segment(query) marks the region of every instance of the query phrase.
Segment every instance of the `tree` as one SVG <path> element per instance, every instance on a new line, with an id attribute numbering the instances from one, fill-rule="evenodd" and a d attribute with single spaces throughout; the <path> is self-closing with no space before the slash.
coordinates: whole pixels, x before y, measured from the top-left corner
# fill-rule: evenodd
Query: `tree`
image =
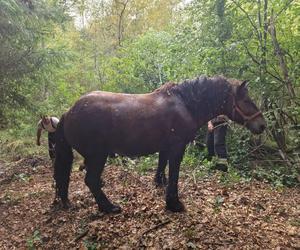
<path id="1" fill-rule="evenodd" d="M 0 35 L 1 39 L 0 50 L 0 120 L 2 124 L 8 122 L 7 116 L 10 110 L 25 105 L 28 101 L 27 95 L 37 88 L 41 89 L 40 83 L 36 82 L 40 75 L 40 70 L 53 62 L 59 60 L 59 53 L 50 47 L 46 47 L 45 43 L 56 23 L 67 20 L 60 5 L 54 2 L 50 4 L 45 1 L 15 0 L 10 0 L 6 1 L 0 1 Z"/>

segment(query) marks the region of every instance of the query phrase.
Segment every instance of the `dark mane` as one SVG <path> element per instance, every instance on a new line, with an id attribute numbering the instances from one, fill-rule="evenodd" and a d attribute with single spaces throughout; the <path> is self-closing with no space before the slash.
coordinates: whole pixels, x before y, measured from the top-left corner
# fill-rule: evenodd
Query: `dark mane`
<path id="1" fill-rule="evenodd" d="M 216 113 L 220 113 L 219 110 L 214 110 L 215 107 L 223 107 L 228 98 L 228 93 L 232 91 L 231 85 L 226 78 L 222 77 L 215 77 L 209 78 L 202 76 L 195 79 L 190 80 L 186 80 L 170 89 L 170 92 L 178 96 L 180 96 L 183 101 L 193 116 L 197 118 L 201 117 L 204 113 L 208 113 L 212 114 Z"/>

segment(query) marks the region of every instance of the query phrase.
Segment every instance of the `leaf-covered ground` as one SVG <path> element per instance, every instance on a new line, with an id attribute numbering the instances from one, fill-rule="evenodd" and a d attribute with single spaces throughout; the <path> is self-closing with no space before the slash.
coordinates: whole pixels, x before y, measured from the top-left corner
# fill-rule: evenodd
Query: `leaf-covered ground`
<path id="1" fill-rule="evenodd" d="M 117 215 L 105 215 L 98 213 L 94 200 L 84 183 L 84 173 L 76 171 L 72 172 L 70 191 L 70 196 L 73 206 L 71 210 L 55 210 L 50 208 L 53 200 L 52 177 L 52 169 L 40 159 L 27 159 L 7 165 L 0 161 L 0 249 L 114 249 L 118 248 L 125 249 L 300 249 L 300 193 L 298 188 L 277 190 L 268 184 L 257 182 L 252 182 L 227 185 L 220 183 L 220 174 L 216 174 L 210 177 L 197 180 L 186 173 L 182 173 L 180 180 L 180 195 L 187 208 L 185 213 L 173 214 L 164 210 L 164 190 L 155 188 L 152 181 L 154 172 L 150 171 L 145 175 L 140 175 L 120 167 L 112 166 L 107 166 L 105 170 L 105 191 L 112 200 L 122 206 L 122 213 Z"/>

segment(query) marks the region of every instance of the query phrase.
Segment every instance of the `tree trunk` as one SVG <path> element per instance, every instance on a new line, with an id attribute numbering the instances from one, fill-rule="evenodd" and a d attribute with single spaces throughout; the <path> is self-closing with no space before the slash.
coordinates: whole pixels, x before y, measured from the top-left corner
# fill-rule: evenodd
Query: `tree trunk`
<path id="1" fill-rule="evenodd" d="M 122 7 L 121 11 L 119 15 L 118 26 L 118 44 L 120 47 L 123 39 L 123 30 L 124 32 L 123 21 L 124 15 L 127 5 L 129 1 L 130 0 L 126 0 L 124 3 L 116 1 L 118 2 L 116 3 L 120 3 L 122 6 Z"/>
<path id="2" fill-rule="evenodd" d="M 286 64 L 284 54 L 282 49 L 281 48 L 277 38 L 276 33 L 275 20 L 273 10 L 272 11 L 270 22 L 269 33 L 270 33 L 274 48 L 275 55 L 276 55 L 279 61 L 279 64 L 288 93 L 291 98 L 295 98 L 295 93 L 292 82 L 289 76 L 288 68 Z"/>

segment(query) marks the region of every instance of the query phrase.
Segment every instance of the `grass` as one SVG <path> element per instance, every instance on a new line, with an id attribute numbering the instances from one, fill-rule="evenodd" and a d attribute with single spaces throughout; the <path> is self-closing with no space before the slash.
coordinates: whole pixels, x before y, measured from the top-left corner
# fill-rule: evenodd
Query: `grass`
<path id="1" fill-rule="evenodd" d="M 123 157 L 119 156 L 115 158 L 109 158 L 108 164 L 117 165 L 124 167 L 126 169 L 133 170 L 137 172 L 142 175 L 144 175 L 149 171 L 157 168 L 158 162 L 158 153 L 153 155 L 146 156 L 142 157 L 134 158 Z"/>
<path id="2" fill-rule="evenodd" d="M 11 206 L 19 204 L 21 201 L 21 197 L 14 194 L 10 192 L 6 192 L 2 198 L 2 201 L 0 202 L 4 202 L 3 203 Z"/>
<path id="3" fill-rule="evenodd" d="M 84 240 L 83 243 L 84 243 L 84 247 L 88 250 L 94 250 L 98 249 L 98 245 L 97 242 L 89 240 Z"/>
<path id="4" fill-rule="evenodd" d="M 36 139 L 35 135 L 31 134 L 21 134 L 14 130 L 2 130 L 0 133 L 0 149 L 1 147 L 0 155 L 1 159 L 10 160 L 14 160 L 12 161 L 18 160 L 25 157 L 44 156 L 47 154 L 48 143 L 44 133 L 42 140 L 42 146 L 36 146 Z"/>
<path id="5" fill-rule="evenodd" d="M 15 174 L 14 177 L 14 179 L 25 182 L 29 182 L 32 178 L 29 174 L 21 173 L 17 174 Z"/>
<path id="6" fill-rule="evenodd" d="M 42 242 L 41 234 L 40 234 L 39 230 L 35 230 L 32 235 L 28 240 L 27 238 L 27 245 L 28 249 L 33 250 L 37 248 L 37 245 L 40 245 Z"/>

